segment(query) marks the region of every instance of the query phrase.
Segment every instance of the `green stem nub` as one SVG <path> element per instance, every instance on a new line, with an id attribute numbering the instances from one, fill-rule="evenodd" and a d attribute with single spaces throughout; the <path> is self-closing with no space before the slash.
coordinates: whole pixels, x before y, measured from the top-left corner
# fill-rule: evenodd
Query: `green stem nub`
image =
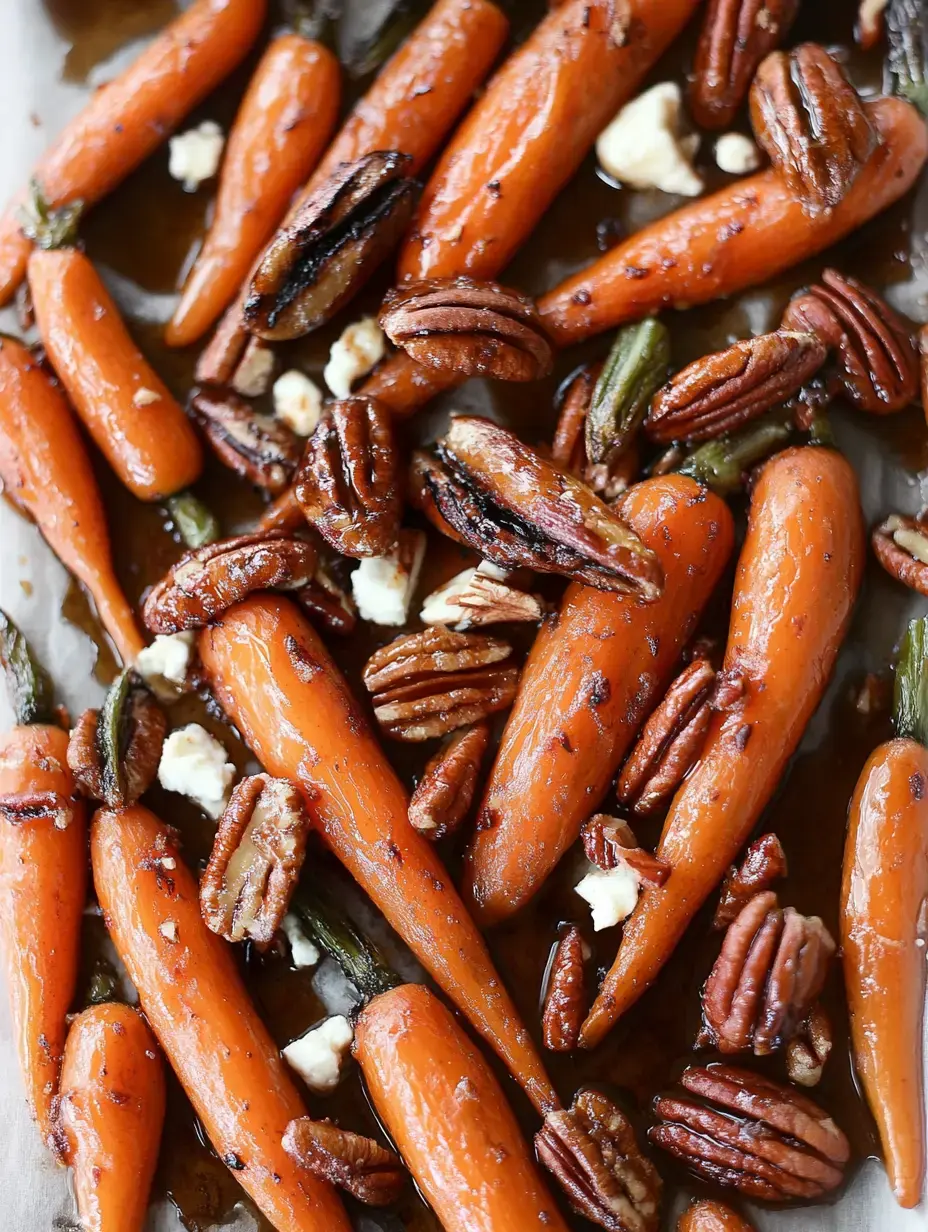
<path id="1" fill-rule="evenodd" d="M 53 721 L 53 690 L 50 678 L 34 657 L 24 635 L 6 613 L 0 610 L 0 664 L 3 670 L 9 699 L 18 725 L 25 725 Z"/>
<path id="2" fill-rule="evenodd" d="M 293 901 L 293 908 L 309 929 L 313 938 L 324 951 L 339 964 L 346 976 L 366 1001 L 403 983 L 373 943 L 358 933 L 344 914 L 318 886 L 310 886 L 304 881 Z"/>
<path id="3" fill-rule="evenodd" d="M 586 450 L 589 463 L 600 464 L 619 454 L 630 442 L 644 418 L 654 393 L 667 376 L 670 359 L 669 335 L 665 326 L 656 318 L 648 318 L 619 330 L 594 390 L 586 420 Z"/>
<path id="4" fill-rule="evenodd" d="M 928 616 L 911 620 L 902 643 L 896 667 L 893 716 L 897 736 L 915 739 L 928 747 Z"/>
<path id="5" fill-rule="evenodd" d="M 745 473 L 788 441 L 793 431 L 793 415 L 789 408 L 783 407 L 755 421 L 739 431 L 707 442 L 693 451 L 679 467 L 679 472 L 690 477 L 722 496 L 731 495 L 742 487 Z"/>
<path id="6" fill-rule="evenodd" d="M 383 19 L 377 27 L 357 40 L 340 40 L 342 44 L 340 48 L 342 62 L 352 76 L 356 78 L 364 77 L 378 69 L 393 53 L 413 30 L 428 9 L 430 0 L 396 0 L 389 7 Z"/>
<path id="7" fill-rule="evenodd" d="M 890 0 L 885 16 L 888 51 L 887 61 L 888 91 L 900 96 L 918 107 L 924 116 L 928 117 L 928 0 Z"/>
<path id="8" fill-rule="evenodd" d="M 175 528 L 186 546 L 192 549 L 197 549 L 216 542 L 221 536 L 219 521 L 204 503 L 188 489 L 169 497 L 166 502 L 166 506 Z"/>
<path id="9" fill-rule="evenodd" d="M 28 205 L 20 208 L 18 218 L 22 232 L 33 244 L 42 249 L 49 250 L 72 246 L 76 243 L 78 227 L 84 207 L 84 200 L 75 200 L 55 208 L 50 207 L 37 180 L 33 179 L 30 184 Z"/>

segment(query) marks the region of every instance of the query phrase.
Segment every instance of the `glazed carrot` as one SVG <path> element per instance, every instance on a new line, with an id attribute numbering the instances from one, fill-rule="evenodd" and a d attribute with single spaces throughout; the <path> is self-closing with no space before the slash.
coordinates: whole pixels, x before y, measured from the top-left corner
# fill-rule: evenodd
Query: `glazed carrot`
<path id="1" fill-rule="evenodd" d="M 773 169 L 740 181 L 652 223 L 543 297 L 538 306 L 555 341 L 565 347 L 607 329 L 669 307 L 687 307 L 732 294 L 775 276 L 837 242 L 900 198 L 913 184 L 928 156 L 928 131 L 917 109 L 898 98 L 880 98 L 865 106 L 883 141 L 838 207 L 815 215 L 810 214 Z"/>
<path id="2" fill-rule="evenodd" d="M 139 994 L 146 1017 L 197 1113 L 215 1150 L 277 1232 L 349 1232 L 350 1224 L 334 1191 L 294 1166 L 281 1145 L 287 1123 L 306 1112 L 285 1065 L 242 985 L 231 947 L 207 928 L 200 915 L 197 882 L 178 854 L 172 831 L 141 805 L 119 812 L 100 810 L 90 829 L 94 885 L 113 941 Z"/>
<path id="3" fill-rule="evenodd" d="M 464 891 L 482 925 L 493 924 L 520 909 L 538 891 L 566 850 L 577 840 L 583 822 L 596 810 L 640 724 L 661 694 L 731 553 L 733 522 L 725 502 L 688 479 L 673 475 L 638 483 L 624 499 L 623 515 L 645 544 L 657 553 L 666 577 L 663 596 L 653 605 L 575 584 L 567 589 L 557 620 L 543 627 L 525 665 L 516 702 L 507 724 L 483 800 L 478 827 L 467 852 Z"/>
<path id="4" fill-rule="evenodd" d="M 180 406 L 137 348 L 89 258 L 75 248 L 48 251 L 35 250 L 29 260 L 28 271 L 37 325 L 49 358 L 85 426 L 121 481 L 141 500 L 156 501 L 176 493 L 194 481 L 203 467 L 202 451 L 196 433 Z"/>
<path id="5" fill-rule="evenodd" d="M 79 200 L 91 205 L 105 196 L 166 139 L 182 120 L 242 60 L 263 25 L 267 0 L 197 0 L 164 30 L 123 73 L 94 93 L 84 109 L 67 124 L 43 155 L 33 173 L 48 204 L 54 207 Z M 31 246 L 18 227 L 19 199 L 8 207 L 0 220 L 0 305 L 8 300 L 24 277 Z"/>
<path id="6" fill-rule="evenodd" d="M 677 1232 L 752 1232 L 752 1226 L 728 1207 L 719 1202 L 709 1200 L 695 1202 L 683 1212 L 677 1226 Z"/>
<path id="7" fill-rule="evenodd" d="M 567 1232 L 567 1227 L 539 1175 L 514 1116 L 491 1069 L 446 1007 L 424 986 L 407 984 L 374 998 L 362 1012 L 356 1026 L 354 1050 L 375 1109 L 446 1232 L 524 1232 L 528 1229 Z"/>
<path id="8" fill-rule="evenodd" d="M 231 130 L 225 152 L 212 222 L 164 336 L 168 345 L 180 347 L 196 341 L 235 297 L 248 272 L 284 215 L 296 190 L 302 186 L 328 143 L 338 116 L 341 90 L 340 67 L 336 58 L 320 43 L 292 34 L 284 34 L 272 41 L 258 65 Z"/>
<path id="9" fill-rule="evenodd" d="M 130 607 L 121 590 L 113 568 L 108 529 L 95 477 L 74 417 L 63 396 L 24 345 L 7 337 L 0 339 L 0 477 L 6 494 L 31 516 L 62 563 L 90 592 L 103 626 L 115 644 L 125 664 L 132 664 L 145 644 Z"/>
<path id="10" fill-rule="evenodd" d="M 314 630 L 292 602 L 280 596 L 256 595 L 229 610 L 199 637 L 201 659 L 218 700 L 267 771 L 300 783 L 311 815 L 334 851 L 439 984 L 500 1055 L 540 1111 L 557 1102 L 538 1055 L 492 963 L 483 940 L 468 915 L 434 849 L 409 823 L 407 794 L 367 726 L 344 681 Z"/>
<path id="11" fill-rule="evenodd" d="M 61 1091 L 56 1108 L 56 1141 L 62 1160 L 73 1168 L 75 1194 L 82 1228 L 89 1232 L 142 1232 L 147 1210 L 149 1192 L 158 1156 L 165 1109 L 165 1083 L 162 1058 L 150 1031 L 138 1011 L 120 1004 L 99 1004 L 78 1015 L 70 1027 L 61 1072 Z"/>
<path id="12" fill-rule="evenodd" d="M 672 866 L 665 886 L 646 890 L 625 926 L 618 954 L 582 1030 L 581 1045 L 595 1047 L 618 1018 L 651 985 L 692 918 L 733 861 L 772 794 L 823 693 L 848 624 L 859 587 L 864 559 L 863 532 L 857 486 L 852 468 L 839 454 L 816 447 L 785 450 L 765 466 L 753 491 L 748 532 L 739 560 L 724 669 L 743 683 L 743 696 L 730 710 L 715 716 L 699 762 L 675 795 L 656 854 Z"/>

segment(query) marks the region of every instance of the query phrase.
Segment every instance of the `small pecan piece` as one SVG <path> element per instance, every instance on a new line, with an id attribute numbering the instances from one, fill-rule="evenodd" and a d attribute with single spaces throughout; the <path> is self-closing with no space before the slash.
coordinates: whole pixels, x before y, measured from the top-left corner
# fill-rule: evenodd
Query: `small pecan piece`
<path id="1" fill-rule="evenodd" d="M 821 1079 L 824 1068 L 833 1047 L 833 1033 L 831 1021 L 821 1004 L 816 1003 L 794 1037 L 789 1041 L 786 1051 L 786 1065 L 789 1078 L 795 1084 L 808 1087 L 817 1085 Z"/>
<path id="2" fill-rule="evenodd" d="M 277 495 L 287 487 L 300 461 L 302 443 L 293 431 L 280 421 L 257 413 L 241 398 L 232 392 L 203 389 L 191 401 L 191 413 L 203 430 L 212 449 L 225 465 L 257 486 Z"/>
<path id="3" fill-rule="evenodd" d="M 388 410 L 373 399 L 356 396 L 332 404 L 310 437 L 295 481 L 296 496 L 307 520 L 337 552 L 354 558 L 385 556 L 396 541 L 402 510 L 402 495 L 399 480 L 398 448 Z"/>
<path id="4" fill-rule="evenodd" d="M 677 1232 L 754 1232 L 753 1227 L 728 1207 L 719 1202 L 711 1200 L 701 1200 L 693 1203 L 681 1215 L 677 1227 Z"/>
<path id="5" fill-rule="evenodd" d="M 407 1173 L 399 1157 L 391 1150 L 368 1138 L 340 1129 L 329 1121 L 317 1122 L 308 1117 L 301 1117 L 288 1123 L 283 1140 L 284 1149 L 295 1162 L 316 1177 L 338 1186 L 366 1205 L 378 1207 L 389 1205 L 398 1200 L 407 1180 Z"/>
<path id="6" fill-rule="evenodd" d="M 308 585 L 299 590 L 296 596 L 302 607 L 327 631 L 342 636 L 351 635 L 357 623 L 357 610 L 352 598 L 338 583 L 321 562 Z"/>
<path id="7" fill-rule="evenodd" d="M 755 840 L 747 849 L 740 867 L 731 866 L 723 883 L 713 923 L 715 929 L 725 929 L 737 918 L 741 911 L 755 896 L 768 890 L 774 882 L 785 877 L 788 871 L 785 853 L 778 837 L 771 832 Z"/>
<path id="8" fill-rule="evenodd" d="M 928 597 L 928 527 L 920 520 L 906 515 L 894 514 L 888 517 L 872 531 L 871 541 L 875 555 L 886 572 L 911 589 Z"/>
<path id="9" fill-rule="evenodd" d="M 548 609 L 541 597 L 513 587 L 505 580 L 493 574 L 484 561 L 478 568 L 466 570 L 426 597 L 419 616 L 425 624 L 446 624 L 462 631 L 472 627 L 503 623 L 536 622 L 542 619 Z"/>
<path id="10" fill-rule="evenodd" d="M 143 618 L 148 628 L 159 635 L 203 627 L 231 606 L 256 590 L 279 589 L 296 590 L 307 585 L 314 575 L 316 564 L 316 549 L 307 541 L 291 538 L 280 532 L 252 534 L 217 542 L 185 554 L 150 592 L 143 606 Z"/>
<path id="11" fill-rule="evenodd" d="M 234 789 L 218 825 L 210 858 L 200 884 L 201 913 L 210 930 L 232 942 L 250 939 L 262 950 L 266 949 L 284 918 L 303 863 L 310 822 L 300 790 L 291 781 L 260 774 L 244 778 Z"/>
<path id="12" fill-rule="evenodd" d="M 539 1160 L 558 1180 L 575 1210 L 596 1225 L 612 1232 L 655 1232 L 658 1227 L 661 1181 L 656 1169 L 640 1150 L 630 1123 L 617 1106 L 599 1091 L 587 1090 L 576 1095 L 570 1110 L 558 1110 L 547 1115 L 542 1128 L 535 1136 L 535 1145 Z"/>
<path id="13" fill-rule="evenodd" d="M 453 734 L 429 761 L 411 797 L 408 816 L 413 827 L 431 839 L 437 840 L 456 831 L 466 816 L 472 804 L 490 734 L 488 723 L 481 722 Z"/>
<path id="14" fill-rule="evenodd" d="M 135 803 L 148 789 L 156 777 L 167 728 L 167 717 L 151 692 L 131 670 L 122 672 L 109 690 L 102 709 L 88 709 L 80 717 L 70 736 L 67 758 L 78 786 L 85 795 L 102 802 L 110 809 L 125 808 Z"/>
<path id="15" fill-rule="evenodd" d="M 625 821 L 602 814 L 595 814 L 581 828 L 582 843 L 587 859 L 602 871 L 610 871 L 623 863 L 634 872 L 640 884 L 662 886 L 671 874 L 671 865 L 639 846 L 631 828 Z"/>
<path id="16" fill-rule="evenodd" d="M 562 933 L 552 958 L 544 1000 L 542 1020 L 542 1034 L 545 1047 L 553 1051 L 573 1051 L 577 1046 L 580 1030 L 586 1011 L 586 998 L 584 968 L 586 958 L 585 945 L 579 928 L 571 923 Z"/>

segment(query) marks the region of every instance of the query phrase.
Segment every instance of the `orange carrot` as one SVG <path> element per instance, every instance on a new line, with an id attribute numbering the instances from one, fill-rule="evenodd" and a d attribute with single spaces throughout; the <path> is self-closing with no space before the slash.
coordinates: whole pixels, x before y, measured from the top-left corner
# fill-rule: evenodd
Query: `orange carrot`
<path id="1" fill-rule="evenodd" d="M 136 1010 L 120 1004 L 100 1004 L 87 1009 L 74 1020 L 68 1034 L 61 1074 L 61 1093 L 56 1104 L 56 1139 L 62 1160 L 73 1168 L 75 1193 L 82 1228 L 89 1232 L 141 1232 L 145 1222 L 149 1192 L 157 1161 L 165 1108 L 165 1082 L 161 1055 L 144 1020 Z"/>
<path id="2" fill-rule="evenodd" d="M 430 973 L 500 1055 L 541 1112 L 557 1102 L 538 1055 L 492 963 L 487 950 L 432 846 L 408 823 L 408 796 L 367 726 L 347 686 L 312 627 L 290 600 L 268 594 L 253 596 L 229 610 L 199 638 L 201 658 L 218 699 L 268 773 L 295 780 L 303 790 L 310 813 L 334 851 Z"/>
<path id="3" fill-rule="evenodd" d="M 94 884 L 112 939 L 139 994 L 146 1017 L 204 1126 L 214 1148 L 277 1232 L 349 1232 L 350 1224 L 333 1189 L 295 1167 L 281 1145 L 288 1122 L 306 1111 L 275 1045 L 251 1003 L 241 981 L 231 947 L 207 928 L 200 915 L 197 882 L 177 852 L 173 832 L 141 805 L 118 812 L 102 810 L 95 815 L 90 836 Z"/>
<path id="4" fill-rule="evenodd" d="M 665 573 L 665 589 L 658 602 L 644 605 L 630 596 L 611 594 L 574 584 L 566 592 L 557 620 L 543 628 L 528 658 L 483 801 L 478 826 L 467 853 L 465 891 L 483 925 L 493 924 L 522 908 L 539 889 L 600 802 L 640 724 L 663 690 L 729 557 L 733 542 L 733 520 L 724 502 L 689 479 L 674 475 L 645 481 L 629 491 L 622 507 L 623 517 L 659 559 Z"/>
<path id="5" fill-rule="evenodd" d="M 132 664 L 145 643 L 114 573 L 107 524 L 95 477 L 74 417 L 63 396 L 23 344 L 7 337 L 0 339 L 0 477 L 6 494 L 31 516 L 60 560 L 90 592 L 103 626 L 115 644 L 125 664 Z"/>
<path id="6" fill-rule="evenodd" d="M 28 273 L 38 327 L 50 361 L 92 437 L 122 482 L 141 500 L 156 501 L 174 494 L 193 482 L 202 470 L 203 454 L 196 433 L 180 406 L 137 348 L 89 258 L 75 248 L 50 251 L 35 250 L 29 260 Z"/>
<path id="7" fill-rule="evenodd" d="M 849 622 L 862 575 L 864 540 L 857 485 L 852 468 L 840 454 L 817 447 L 788 449 L 767 463 L 753 491 L 748 532 L 739 561 L 724 670 L 744 685 L 740 700 L 713 720 L 700 760 L 676 794 L 656 854 L 672 867 L 665 885 L 645 890 L 625 926 L 618 954 L 582 1030 L 581 1045 L 595 1047 L 618 1018 L 653 982 L 692 918 L 737 855 L 774 790 L 823 693 Z"/>
<path id="8" fill-rule="evenodd" d="M 753 1232 L 752 1226 L 728 1207 L 716 1201 L 698 1201 L 689 1206 L 680 1217 L 676 1232 Z"/>

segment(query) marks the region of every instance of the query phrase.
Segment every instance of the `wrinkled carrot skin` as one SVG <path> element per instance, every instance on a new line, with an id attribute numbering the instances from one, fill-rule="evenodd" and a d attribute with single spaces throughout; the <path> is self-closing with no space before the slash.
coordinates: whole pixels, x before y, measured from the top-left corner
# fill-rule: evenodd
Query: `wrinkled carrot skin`
<path id="1" fill-rule="evenodd" d="M 114 573 L 107 523 L 95 476 L 74 416 L 61 393 L 27 348 L 9 338 L 0 339 L 0 475 L 5 493 L 32 518 L 61 562 L 89 590 L 104 628 L 116 646 L 125 664 L 132 664 L 145 643 Z"/>
<path id="2" fill-rule="evenodd" d="M 840 921 L 844 971 L 856 1067 L 879 1130 L 891 1186 L 901 1207 L 915 1207 L 922 1197 L 925 1175 L 925 1116 L 923 1090 L 922 1036 L 926 979 L 925 948 L 925 904 L 928 897 L 928 750 L 911 739 L 895 739 L 879 747 L 864 766 L 851 802 L 843 872 Z"/>
<path id="3" fill-rule="evenodd" d="M 718 1202 L 712 1201 L 699 1201 L 694 1203 L 683 1212 L 677 1226 L 677 1232 L 753 1232 L 752 1226 L 729 1208 Z"/>
<path id="4" fill-rule="evenodd" d="M 67 1040 L 61 1074 L 61 1092 L 56 1105 L 56 1140 L 62 1160 L 73 1168 L 75 1194 L 82 1228 L 87 1232 L 141 1232 L 145 1222 L 149 1192 L 158 1157 L 165 1109 L 165 1081 L 162 1057 L 147 1025 L 137 1010 L 121 1004 L 101 1004 L 86 1009 L 72 1021 Z"/>
<path id="5" fill-rule="evenodd" d="M 577 840 L 583 822 L 595 812 L 637 730 L 666 684 L 731 553 L 734 523 L 725 502 L 687 478 L 673 475 L 644 481 L 630 490 L 622 507 L 623 517 L 657 554 L 666 576 L 663 596 L 652 604 L 574 584 L 567 590 L 556 621 L 545 624 L 530 653 L 483 800 L 477 830 L 466 855 L 464 892 L 482 926 L 494 924 L 522 908 L 544 883 L 565 851 Z"/>
<path id="6" fill-rule="evenodd" d="M 437 982 L 500 1055 L 540 1111 L 552 1107 L 557 1101 L 538 1055 L 474 925 L 433 848 L 408 822 L 408 795 L 369 729 L 357 704 L 317 634 L 290 599 L 268 594 L 253 596 L 229 610 L 199 637 L 201 660 L 218 700 L 268 773 L 295 780 L 303 791 L 311 815 L 332 849 Z"/>
<path id="7" fill-rule="evenodd" d="M 282 219 L 295 192 L 305 183 L 330 139 L 338 117 L 341 92 L 341 71 L 336 57 L 319 43 L 291 33 L 277 37 L 269 46 L 255 72 L 231 130 L 224 155 L 213 219 L 164 336 L 169 346 L 187 346 L 202 336 L 237 294 L 252 265 Z"/>
<path id="8" fill-rule="evenodd" d="M 0 819 L 0 928 L 14 1035 L 29 1104 L 44 1142 L 53 1143 L 53 1101 L 56 1094 L 66 1034 L 66 1016 L 74 996 L 79 966 L 80 927 L 86 892 L 86 813 L 84 804 L 74 798 L 75 784 L 66 761 L 68 734 L 55 727 L 38 725 L 16 728 L 0 737 L 0 796 L 54 792 L 63 808 L 70 804 L 68 826 L 59 830 L 51 817 L 39 817 L 19 823 Z"/>
<path id="9" fill-rule="evenodd" d="M 266 13 L 266 0 L 198 0 L 170 24 L 124 72 L 95 92 L 81 112 L 71 120 L 43 154 L 33 173 L 46 199 L 52 207 L 78 200 L 92 205 L 116 188 L 243 59 L 262 27 Z M 0 221 L 0 306 L 7 301 L 24 277 L 31 246 L 18 227 L 19 200 L 8 206 Z"/>
<path id="10" fill-rule="evenodd" d="M 840 240 L 900 198 L 913 184 L 928 156 L 928 131 L 917 109 L 899 98 L 881 98 L 865 106 L 884 142 L 836 209 L 811 216 L 773 169 L 738 182 L 654 222 L 543 297 L 538 307 L 555 342 L 562 346 L 574 344 L 594 334 L 670 307 L 684 308 L 738 292 L 782 273 Z"/>
<path id="11" fill-rule="evenodd" d="M 618 954 L 581 1032 L 581 1045 L 595 1047 L 618 1018 L 651 985 L 697 911 L 734 860 L 773 793 L 823 693 L 848 626 L 861 579 L 864 557 L 864 537 L 857 485 L 852 468 L 840 454 L 816 447 L 785 450 L 764 467 L 753 491 L 748 531 L 738 564 L 724 670 L 742 677 L 744 696 L 730 710 L 715 716 L 699 762 L 675 795 L 656 854 L 672 866 L 666 885 L 645 891 L 624 928 Z"/>
<path id="12" fill-rule="evenodd" d="M 205 1129 L 214 1149 L 277 1232 L 350 1232 L 350 1223 L 333 1189 L 296 1167 L 281 1147 L 287 1123 L 306 1111 L 279 1053 L 241 983 L 232 948 L 207 928 L 200 915 L 197 882 L 176 850 L 170 829 L 144 807 L 138 806 L 119 812 L 100 810 L 91 826 L 91 857 L 95 889 L 113 942 L 140 996 L 143 1012 Z M 165 856 L 176 863 L 164 867 Z"/>
<path id="13" fill-rule="evenodd" d="M 144 501 L 156 501 L 176 493 L 195 481 L 203 467 L 202 449 L 192 425 L 175 399 L 135 345 L 90 259 L 77 249 L 36 250 L 29 259 L 28 271 L 37 324 L 47 355 L 83 422 L 118 477 L 135 496 Z"/>
<path id="14" fill-rule="evenodd" d="M 542 1182 L 514 1116 L 491 1069 L 447 1008 L 423 985 L 405 985 L 376 997 L 363 1011 L 356 1026 L 354 1050 L 375 1109 L 446 1232 L 567 1232 L 567 1226 Z"/>

